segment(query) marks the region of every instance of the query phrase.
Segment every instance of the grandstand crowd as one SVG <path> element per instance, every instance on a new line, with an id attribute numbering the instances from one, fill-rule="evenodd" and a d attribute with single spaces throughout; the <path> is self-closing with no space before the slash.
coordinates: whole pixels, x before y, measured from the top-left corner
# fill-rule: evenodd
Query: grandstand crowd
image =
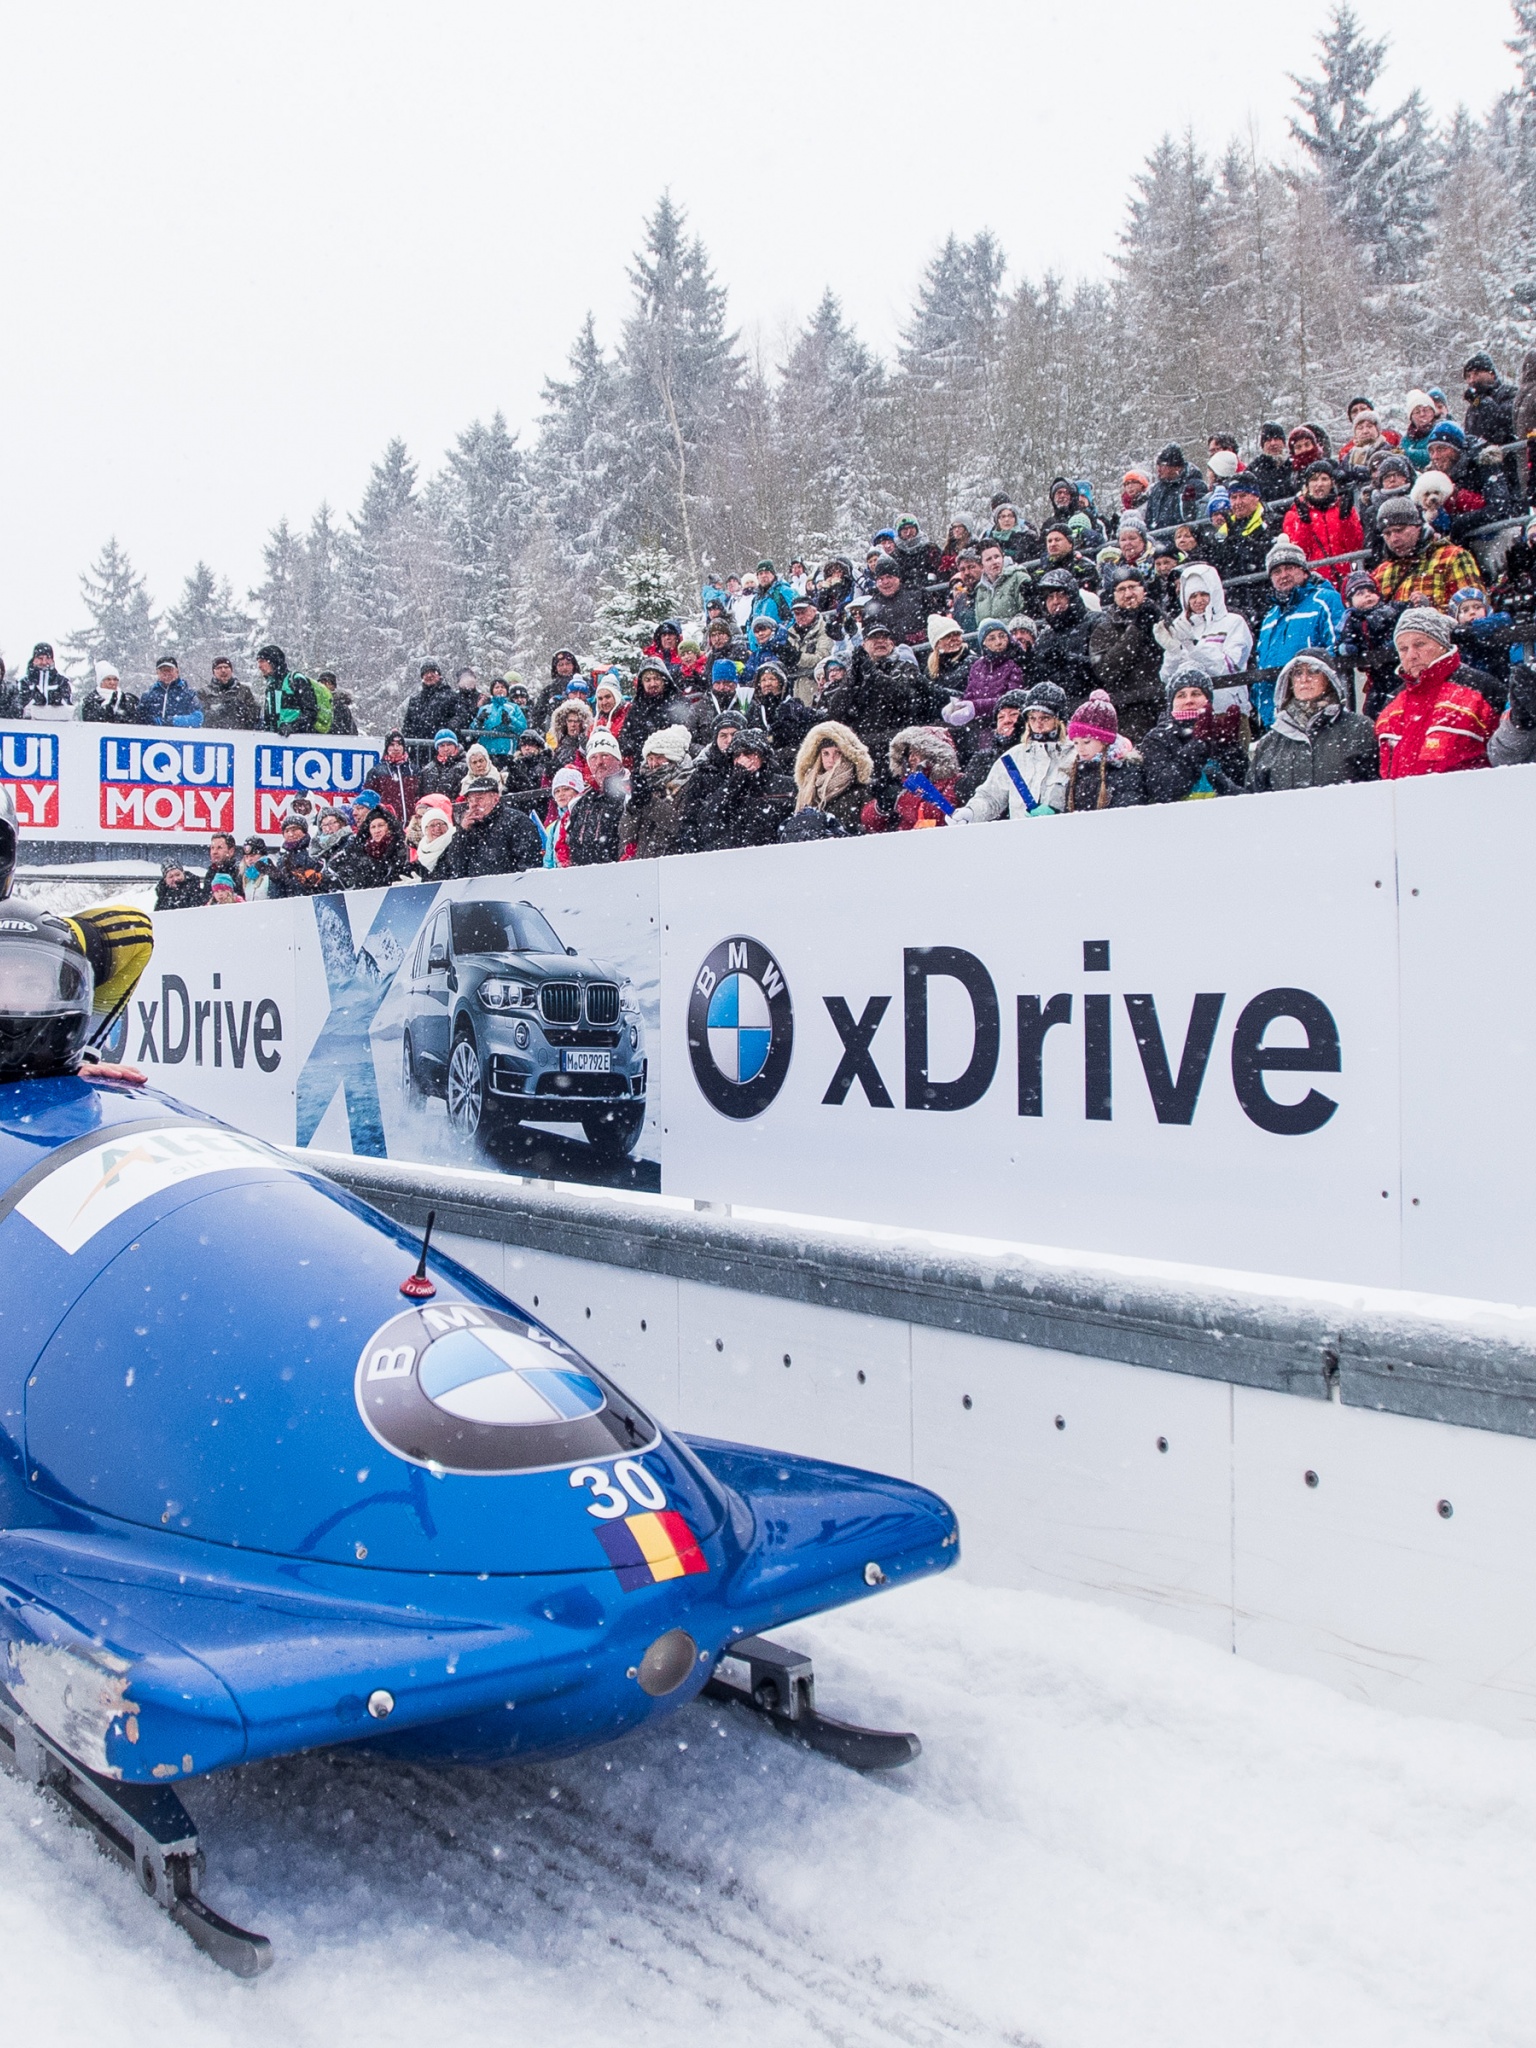
<path id="1" fill-rule="evenodd" d="M 1198 463 L 1174 443 L 1126 471 L 1110 505 L 1084 480 L 1058 476 L 1037 508 L 1002 497 L 932 540 L 909 515 L 874 535 L 864 560 L 773 563 L 704 587 L 696 619 L 660 619 L 631 673 L 557 649 L 536 688 L 519 675 L 446 674 L 430 657 L 366 787 L 342 810 L 293 799 L 279 845 L 215 838 L 205 874 L 171 866 L 158 890 L 162 908 L 869 833 L 954 826 L 1485 768 L 1536 759 L 1536 351 L 1516 388 L 1484 353 L 1467 361 L 1461 419 L 1440 389 L 1410 390 L 1395 419 L 1363 395 L 1346 406 L 1347 432 L 1266 421 L 1249 447 L 1213 432 Z M 335 675 L 303 676 L 269 643 L 250 688 L 226 659 L 197 687 L 166 657 L 147 691 L 135 696 L 107 660 L 73 715 L 89 721 L 305 733 L 356 730 Z M 0 682 L 0 716 L 59 715 L 73 691 L 42 643 L 19 678 Z"/>

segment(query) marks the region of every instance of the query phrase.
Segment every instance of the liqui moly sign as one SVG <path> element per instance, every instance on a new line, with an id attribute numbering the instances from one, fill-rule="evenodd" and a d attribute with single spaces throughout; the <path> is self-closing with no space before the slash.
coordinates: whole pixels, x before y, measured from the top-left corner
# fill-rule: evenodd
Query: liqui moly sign
<path id="1" fill-rule="evenodd" d="M 56 734 L 45 730 L 0 731 L 0 781 L 9 789 L 14 801 L 18 823 L 23 830 L 58 827 L 59 821 L 59 742 Z"/>
<path id="2" fill-rule="evenodd" d="M 280 832 L 283 814 L 294 795 L 303 792 L 317 804 L 348 800 L 357 793 L 380 758 L 377 748 L 357 745 L 332 745 L 324 743 L 259 742 L 255 749 L 255 830 L 264 835 Z"/>
<path id="3" fill-rule="evenodd" d="M 99 821 L 102 831 L 120 834 L 162 834 L 181 838 L 235 830 L 235 750 L 230 742 L 177 737 L 148 739 L 115 735 L 100 739 Z"/>

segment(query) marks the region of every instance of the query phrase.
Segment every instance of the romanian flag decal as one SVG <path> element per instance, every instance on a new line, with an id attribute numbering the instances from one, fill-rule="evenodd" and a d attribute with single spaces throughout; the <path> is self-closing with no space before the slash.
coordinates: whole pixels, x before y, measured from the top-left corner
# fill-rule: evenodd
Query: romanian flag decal
<path id="1" fill-rule="evenodd" d="M 707 1573 L 709 1568 L 693 1533 L 681 1515 L 671 1510 L 635 1514 L 622 1521 L 603 1523 L 596 1532 L 625 1592 L 686 1575 Z"/>

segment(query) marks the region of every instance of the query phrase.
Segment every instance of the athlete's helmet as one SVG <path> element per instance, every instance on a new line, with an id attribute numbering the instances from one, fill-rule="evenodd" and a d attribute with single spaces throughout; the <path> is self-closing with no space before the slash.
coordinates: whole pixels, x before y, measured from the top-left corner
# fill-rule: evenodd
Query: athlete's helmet
<path id="1" fill-rule="evenodd" d="M 0 782 L 0 901 L 10 895 L 17 852 L 18 830 L 13 798 L 8 787 Z"/>
<path id="2" fill-rule="evenodd" d="M 68 923 L 15 901 L 0 903 L 0 1082 L 71 1073 L 92 1029 L 95 977 L 82 944 Z"/>

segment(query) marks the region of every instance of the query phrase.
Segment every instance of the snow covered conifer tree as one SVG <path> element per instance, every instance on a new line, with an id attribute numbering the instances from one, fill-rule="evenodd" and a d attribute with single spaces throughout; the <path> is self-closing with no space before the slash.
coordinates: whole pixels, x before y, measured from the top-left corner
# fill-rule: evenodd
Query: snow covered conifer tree
<path id="1" fill-rule="evenodd" d="M 228 578 L 218 578 L 206 563 L 199 561 L 186 579 L 180 599 L 169 611 L 165 620 L 166 638 L 188 680 L 199 686 L 207 680 L 213 660 L 223 653 L 238 661 L 248 647 L 253 621 L 237 607 Z"/>
<path id="2" fill-rule="evenodd" d="M 691 608 L 685 595 L 682 570 L 675 557 L 662 546 L 651 541 L 633 550 L 618 564 L 616 573 L 597 609 L 593 629 L 593 652 L 596 662 L 615 664 L 631 677 L 660 620 L 684 616 Z"/>
<path id="3" fill-rule="evenodd" d="M 845 321 L 839 301 L 829 286 L 812 315 L 792 342 L 779 373 L 774 399 L 775 436 L 783 458 L 789 504 L 786 528 L 802 546 L 809 546 L 813 535 L 849 542 L 868 527 L 874 506 L 875 445 L 885 384 L 883 365 Z"/>
<path id="4" fill-rule="evenodd" d="M 152 679 L 160 622 L 151 605 L 144 579 L 134 571 L 130 559 L 113 537 L 106 542 L 97 559 L 80 577 L 82 596 L 89 618 L 88 624 L 76 630 L 71 637 L 90 659 L 115 659 L 122 667 L 124 683 L 144 687 Z"/>
<path id="5" fill-rule="evenodd" d="M 1435 201 L 1436 153 L 1425 106 L 1417 91 L 1389 113 L 1376 113 L 1371 102 L 1385 59 L 1387 40 L 1368 40 L 1348 0 L 1337 0 L 1328 28 L 1317 38 L 1322 74 L 1293 81 L 1299 118 L 1290 120 L 1290 132 L 1315 167 L 1331 211 L 1352 243 L 1367 256 L 1375 281 L 1387 285 L 1408 282 L 1421 274 Z"/>
<path id="6" fill-rule="evenodd" d="M 920 510 L 930 527 L 941 526 L 953 504 L 962 501 L 979 476 L 993 469 L 1000 433 L 997 376 L 1002 351 L 1004 257 L 992 234 L 982 230 L 968 244 L 951 235 L 927 266 L 901 342 L 886 420 L 888 470 L 902 509 Z"/>
<path id="7" fill-rule="evenodd" d="M 1117 262 L 1120 280 L 1119 309 L 1137 366 L 1128 393 L 1143 421 L 1148 439 L 1198 441 L 1205 431 L 1212 406 L 1225 416 L 1235 402 L 1220 342 L 1233 281 L 1224 261 L 1216 181 L 1209 162 L 1188 132 L 1180 141 L 1165 135 L 1134 180 Z"/>
<path id="8" fill-rule="evenodd" d="M 664 192 L 646 226 L 644 243 L 630 270 L 635 306 L 625 325 L 618 356 L 623 396 L 625 526 L 632 535 L 653 535 L 684 558 L 692 584 L 697 585 L 714 507 L 714 487 L 730 456 L 728 439 L 742 391 L 744 366 L 735 349 L 736 336 L 726 331 L 726 293 L 716 283 L 702 242 L 685 238 L 686 217 Z"/>
<path id="9" fill-rule="evenodd" d="M 589 617 L 598 578 L 616 542 L 624 487 L 625 437 L 620 415 L 620 378 L 596 340 L 593 318 L 589 313 L 568 356 L 568 379 L 544 381 L 541 418 L 531 466 L 531 486 L 547 543 L 539 548 L 546 583 L 565 584 L 570 610 Z"/>

